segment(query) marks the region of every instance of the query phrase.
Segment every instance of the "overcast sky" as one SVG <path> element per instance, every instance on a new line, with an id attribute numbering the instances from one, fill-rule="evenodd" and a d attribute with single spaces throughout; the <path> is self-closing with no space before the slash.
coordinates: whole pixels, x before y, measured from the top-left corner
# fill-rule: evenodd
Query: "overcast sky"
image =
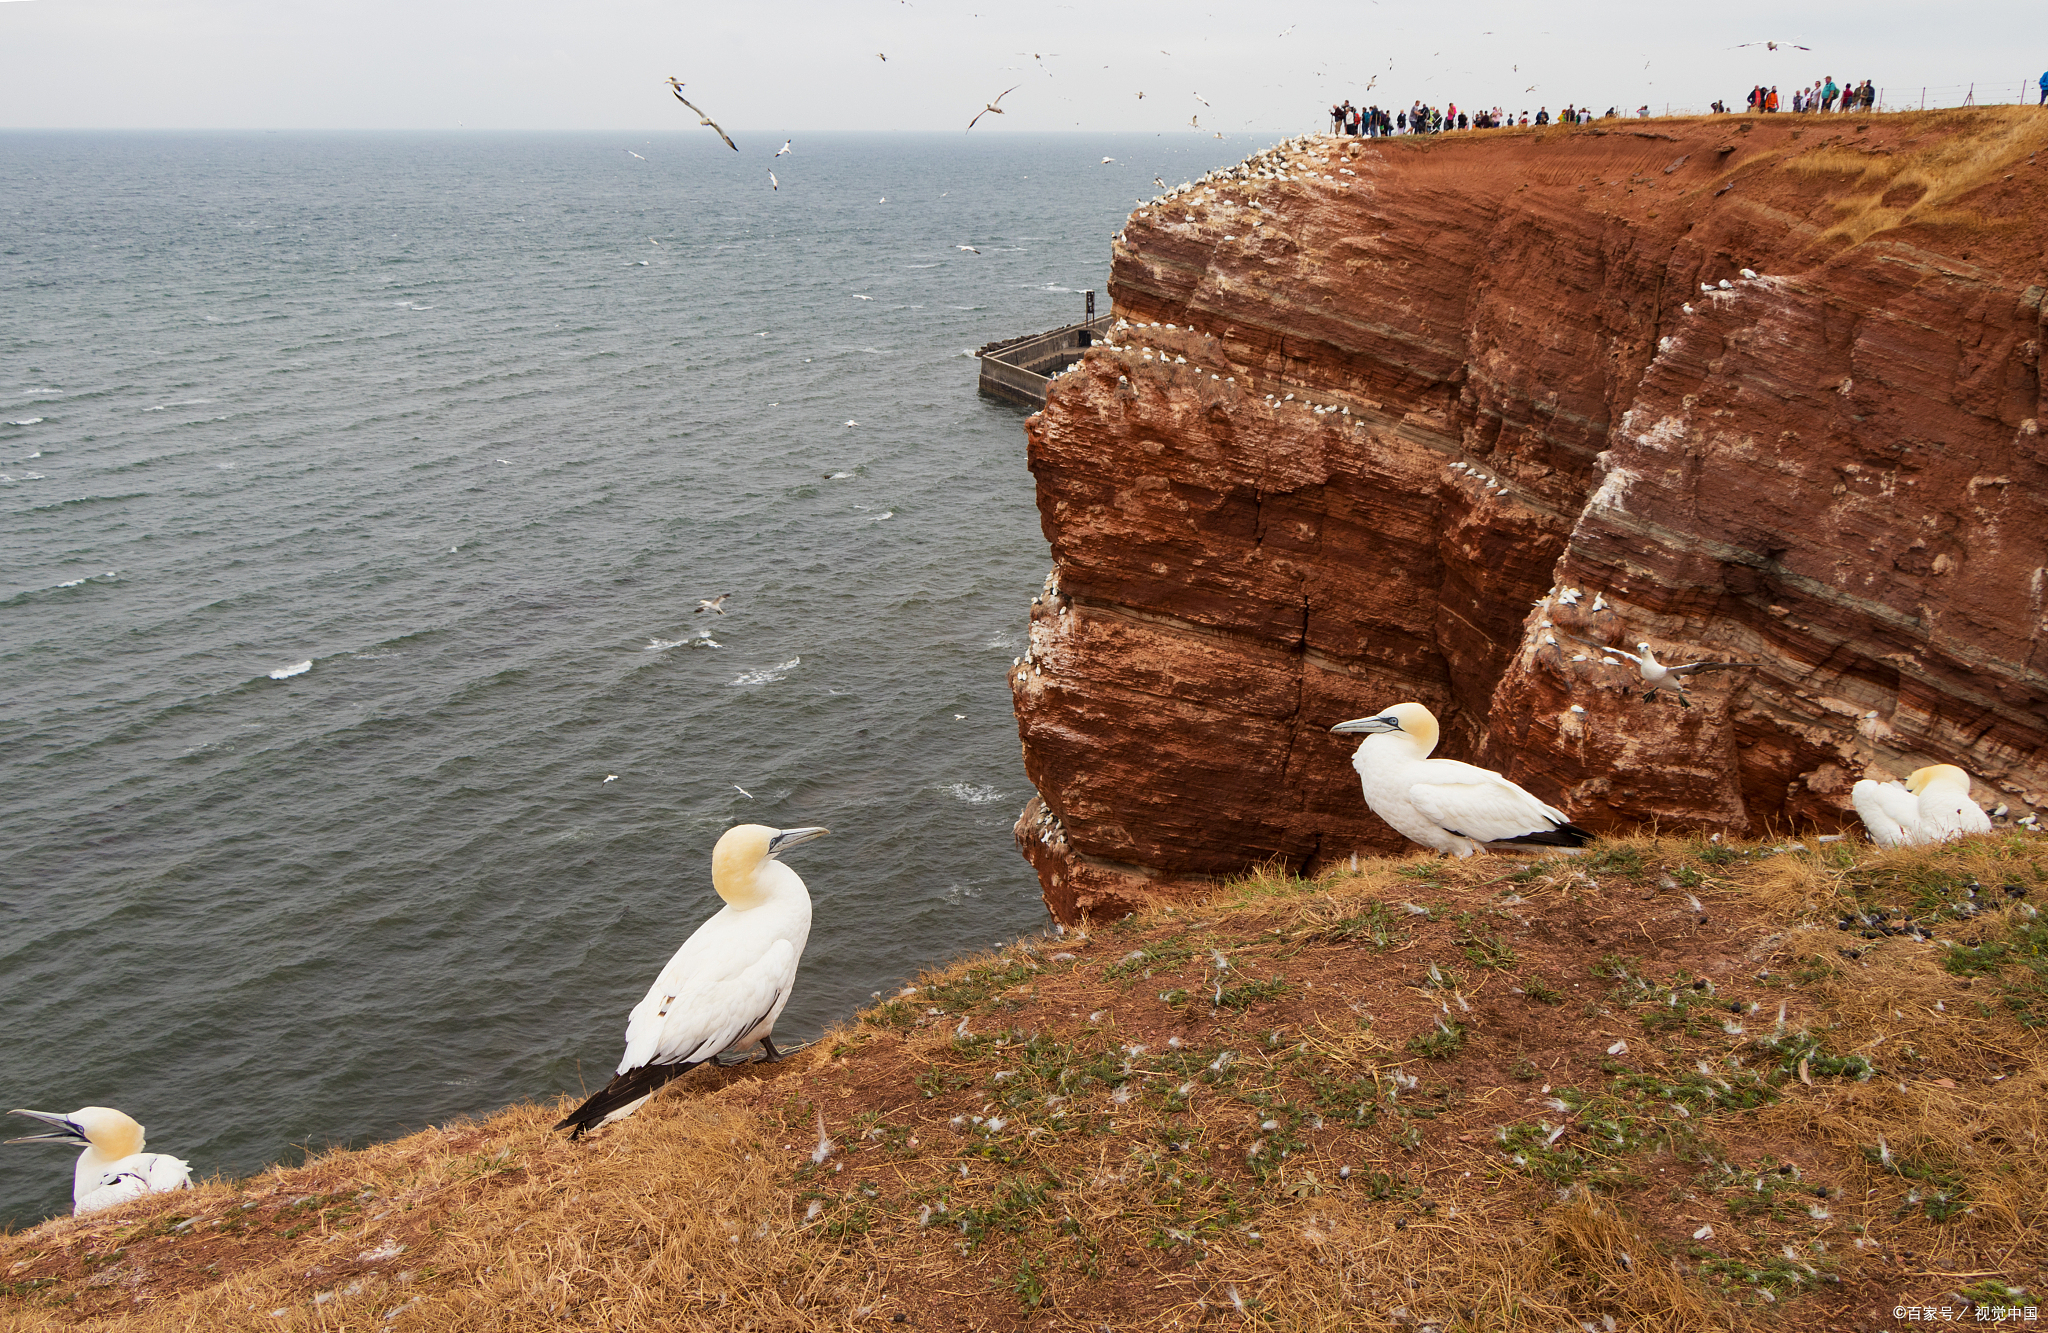
<path id="1" fill-rule="evenodd" d="M 1291 132 L 1318 127 L 1330 101 L 1480 105 L 1702 108 L 1716 96 L 1737 104 L 1754 81 L 1791 89 L 1821 76 L 1876 80 L 1893 100 L 1961 101 L 1962 86 L 1976 80 L 1982 99 L 2011 101 L 2048 66 L 2048 6 L 2034 0 L 1957 5 L 1917 3 L 1571 3 L 1567 0 L 1206 4 L 1113 0 L 1085 4 L 854 0 L 708 4 L 693 0 L 495 0 L 489 4 L 428 0 L 0 0 L 0 49 L 6 52 L 0 127 L 669 130 L 687 116 L 661 82 L 673 73 L 689 96 L 735 135 L 787 135 L 809 130 L 959 130 L 988 98 L 1020 83 L 974 133 L 1029 131 Z M 1812 51 L 1729 48 L 1767 40 L 1807 45 Z"/>

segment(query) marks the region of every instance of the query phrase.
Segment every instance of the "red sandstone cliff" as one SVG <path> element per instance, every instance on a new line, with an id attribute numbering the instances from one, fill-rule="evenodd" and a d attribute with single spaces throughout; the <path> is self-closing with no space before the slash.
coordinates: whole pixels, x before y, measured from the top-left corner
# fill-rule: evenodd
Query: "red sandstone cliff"
<path id="1" fill-rule="evenodd" d="M 1942 760 L 1969 768 L 1987 805 L 2048 806 L 2047 444 L 2039 434 L 2048 226 L 2048 112 L 1990 109 L 1890 116 L 1663 120 L 1379 141 L 1298 140 L 1136 211 L 1117 242 L 1109 292 L 1127 326 L 1063 380 L 1027 428 L 1043 523 L 1057 562 L 1012 683 L 1034 799 L 1017 828 L 1056 915 L 1105 910 L 1268 859 L 1304 868 L 1403 844 L 1365 809 L 1334 722 L 1413 697 L 1444 720 L 1443 753 L 1493 765 L 1594 828 L 1642 823 L 1725 830 L 1846 826 L 1849 783 Z M 1689 709 L 1642 693 L 1573 638 L 1756 663 L 1703 679 Z"/>

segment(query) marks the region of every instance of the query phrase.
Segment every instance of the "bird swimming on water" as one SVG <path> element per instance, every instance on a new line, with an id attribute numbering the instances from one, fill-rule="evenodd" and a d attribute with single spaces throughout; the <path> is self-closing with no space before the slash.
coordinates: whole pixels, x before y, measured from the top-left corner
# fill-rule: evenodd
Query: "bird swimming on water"
<path id="1" fill-rule="evenodd" d="M 117 1205 L 146 1194 L 191 1187 L 189 1163 L 166 1154 L 145 1152 L 144 1127 L 123 1112 L 109 1107 L 88 1106 L 66 1114 L 17 1109 L 10 1113 L 53 1125 L 56 1132 L 7 1139 L 8 1144 L 51 1143 L 82 1148 L 74 1169 L 74 1214 L 82 1214 Z"/>
<path id="2" fill-rule="evenodd" d="M 666 1082 L 722 1053 L 762 1047 L 768 1060 L 781 1059 L 771 1041 L 772 1028 L 787 1002 L 811 925 L 812 903 L 801 877 L 776 859 L 783 851 L 827 834 L 825 827 L 779 829 L 744 823 L 724 832 L 713 851 L 713 887 L 726 904 L 681 945 L 628 1018 L 625 1050 L 614 1078 L 554 1127 L 571 1129 L 570 1139 L 631 1114 Z"/>
<path id="3" fill-rule="evenodd" d="M 1911 846 L 1942 842 L 1965 834 L 1991 832 L 1990 819 L 1970 796 L 1970 776 L 1956 765 L 1940 764 L 1916 769 L 1903 784 L 1861 779 L 1851 788 L 1851 800 L 1874 843 L 1881 847 Z"/>
<path id="4" fill-rule="evenodd" d="M 1415 844 L 1466 858 L 1485 844 L 1580 847 L 1594 836 L 1498 773 L 1455 760 L 1428 758 L 1439 740 L 1439 725 L 1431 711 L 1419 702 L 1403 702 L 1373 716 L 1342 722 L 1331 728 L 1333 733 L 1365 735 L 1351 761 L 1360 777 L 1367 805 L 1385 822 Z"/>

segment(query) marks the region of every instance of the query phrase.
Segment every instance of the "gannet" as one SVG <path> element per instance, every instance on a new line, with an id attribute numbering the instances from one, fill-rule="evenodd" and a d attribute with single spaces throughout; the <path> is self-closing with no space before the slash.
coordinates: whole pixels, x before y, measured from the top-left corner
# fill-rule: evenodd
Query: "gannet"
<path id="1" fill-rule="evenodd" d="M 1352 758 L 1369 808 L 1396 831 L 1420 845 L 1460 857 L 1470 856 L 1482 843 L 1579 847 L 1594 835 L 1570 822 L 1569 815 L 1545 804 L 1498 773 L 1454 760 L 1429 758 L 1440 736 L 1436 717 L 1421 703 L 1404 702 L 1373 716 L 1342 722 L 1331 728 L 1333 733 L 1366 735 Z"/>
<path id="2" fill-rule="evenodd" d="M 701 613 L 708 610 L 720 615 L 724 614 L 724 604 L 732 594 L 728 592 L 711 599 L 700 599 L 694 613 Z"/>
<path id="3" fill-rule="evenodd" d="M 726 905 L 684 941 L 628 1018 L 625 1050 L 613 1080 L 554 1127 L 571 1129 L 571 1138 L 629 1115 L 666 1082 L 721 1053 L 763 1047 L 768 1060 L 780 1059 L 769 1036 L 788 999 L 811 924 L 811 900 L 801 878 L 775 859 L 781 852 L 827 834 L 822 826 L 780 830 L 744 823 L 724 832 L 713 851 L 712 885 Z"/>
<path id="4" fill-rule="evenodd" d="M 665 80 L 671 85 L 673 95 L 684 105 L 700 117 L 700 125 L 712 128 L 726 144 L 730 148 L 737 152 L 737 146 L 726 133 L 701 110 L 682 96 L 681 89 L 684 85 L 672 76 Z"/>
<path id="5" fill-rule="evenodd" d="M 1004 114 L 1003 109 L 998 105 L 1004 96 L 1022 85 L 1015 85 L 999 94 L 971 119 L 967 128 L 970 131 L 982 116 L 986 114 Z"/>
<path id="6" fill-rule="evenodd" d="M 1634 653 L 1615 647 L 1575 638 L 1574 641 L 1620 658 L 1626 658 L 1635 663 L 1642 683 L 1649 687 L 1643 697 L 1645 702 L 1649 701 L 1659 688 L 1669 688 L 1677 695 L 1682 705 L 1691 706 L 1685 697 L 1683 677 L 1703 671 L 1754 666 L 1744 662 L 1703 660 L 1682 664 L 1659 663 L 1649 643 L 1638 643 L 1638 652 Z"/>
<path id="7" fill-rule="evenodd" d="M 771 183 L 771 190 L 775 190 L 779 191 L 779 182 L 773 170 L 771 168 L 768 173 Z"/>
<path id="8" fill-rule="evenodd" d="M 776 157 L 792 153 L 792 141 L 786 139 L 785 144 L 773 155 Z"/>
<path id="9" fill-rule="evenodd" d="M 1969 834 L 1992 831 L 1989 818 L 1970 796 L 1970 776 L 1955 765 L 1941 764 L 1918 768 L 1901 784 L 1864 779 L 1853 785 L 1850 798 L 1873 842 L 1884 848 L 1936 843 Z"/>
<path id="10" fill-rule="evenodd" d="M 116 1205 L 145 1194 L 191 1187 L 189 1163 L 166 1154 L 145 1152 L 144 1127 L 120 1110 L 89 1105 L 65 1115 L 18 1108 L 10 1113 L 51 1124 L 57 1132 L 7 1139 L 8 1144 L 53 1143 L 83 1148 L 74 1167 L 74 1214 L 81 1214 Z"/>

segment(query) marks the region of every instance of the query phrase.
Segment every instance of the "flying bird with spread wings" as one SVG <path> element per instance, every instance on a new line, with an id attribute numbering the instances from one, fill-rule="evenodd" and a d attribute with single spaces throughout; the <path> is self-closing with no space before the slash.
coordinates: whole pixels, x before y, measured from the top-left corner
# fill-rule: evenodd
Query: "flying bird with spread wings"
<path id="1" fill-rule="evenodd" d="M 1760 45 L 1772 51 L 1778 50 L 1782 46 L 1799 51 L 1811 51 L 1810 47 L 1789 43 L 1782 43 L 1775 41 L 1762 41 L 1742 44 L 1727 49 L 1743 49 Z"/>
<path id="2" fill-rule="evenodd" d="M 687 108 L 698 115 L 701 125 L 712 128 L 730 149 L 737 152 L 737 146 L 727 134 L 699 108 L 682 95 L 681 89 L 684 85 L 672 76 L 666 80 L 671 87 L 673 95 Z"/>
<path id="3" fill-rule="evenodd" d="M 1003 97 L 1022 85 L 1014 85 L 1010 88 L 1005 90 L 983 108 L 969 123 L 967 130 L 971 130 L 978 121 L 986 114 L 1004 114 L 1004 110 L 998 105 Z"/>

